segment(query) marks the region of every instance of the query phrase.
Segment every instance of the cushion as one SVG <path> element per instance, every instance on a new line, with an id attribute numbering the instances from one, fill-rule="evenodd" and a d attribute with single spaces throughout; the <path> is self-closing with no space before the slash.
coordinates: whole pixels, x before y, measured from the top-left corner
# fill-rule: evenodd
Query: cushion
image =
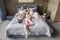
<path id="1" fill-rule="evenodd" d="M 37 10 L 37 5 L 29 5 L 29 8 L 33 10 Z M 16 13 L 20 10 L 21 6 L 19 4 L 16 8 Z M 27 5 L 23 5 L 24 9 L 28 8 L 27 7 Z"/>
<path id="2" fill-rule="evenodd" d="M 29 5 L 30 9 L 35 10 L 37 10 L 37 5 L 30 5 L 30 7 Z"/>

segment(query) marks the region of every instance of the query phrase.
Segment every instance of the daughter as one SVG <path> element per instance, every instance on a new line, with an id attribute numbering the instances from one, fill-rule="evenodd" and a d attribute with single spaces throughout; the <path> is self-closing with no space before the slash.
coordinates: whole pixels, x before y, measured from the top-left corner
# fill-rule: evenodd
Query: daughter
<path id="1" fill-rule="evenodd" d="M 31 19 L 31 17 L 27 9 L 26 12 L 26 16 L 25 23 L 27 31 L 29 28 L 29 26 L 33 26 L 34 24 Z"/>

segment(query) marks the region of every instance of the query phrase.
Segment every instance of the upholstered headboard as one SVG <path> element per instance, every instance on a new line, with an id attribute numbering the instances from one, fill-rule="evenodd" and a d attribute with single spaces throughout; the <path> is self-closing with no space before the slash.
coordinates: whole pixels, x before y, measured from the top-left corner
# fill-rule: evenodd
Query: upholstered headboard
<path id="1" fill-rule="evenodd" d="M 28 5 L 30 9 L 31 8 L 33 10 L 37 10 L 37 5 Z M 16 12 L 18 12 L 20 10 L 21 6 L 19 4 L 16 8 Z M 28 8 L 27 7 L 27 5 L 23 5 L 24 9 Z"/>

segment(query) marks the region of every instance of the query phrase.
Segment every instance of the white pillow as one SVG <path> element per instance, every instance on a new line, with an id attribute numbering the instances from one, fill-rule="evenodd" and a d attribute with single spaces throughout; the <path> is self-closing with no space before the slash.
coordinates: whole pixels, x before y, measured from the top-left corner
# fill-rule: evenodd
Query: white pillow
<path id="1" fill-rule="evenodd" d="M 31 8 L 29 9 L 36 10 L 36 8 L 35 8 Z"/>
<path id="2" fill-rule="evenodd" d="M 39 16 L 37 12 L 34 12 L 33 17 L 38 18 L 39 18 Z"/>

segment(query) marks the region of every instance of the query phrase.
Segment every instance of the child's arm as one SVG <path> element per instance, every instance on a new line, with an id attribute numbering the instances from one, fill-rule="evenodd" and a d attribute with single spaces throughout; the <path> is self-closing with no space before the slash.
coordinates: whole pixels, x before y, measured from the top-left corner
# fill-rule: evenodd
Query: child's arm
<path id="1" fill-rule="evenodd" d="M 21 13 L 23 14 L 19 14 L 21 15 L 19 16 L 21 20 L 25 17 L 25 13 Z"/>
<path id="2" fill-rule="evenodd" d="M 20 15 L 20 13 L 16 13 L 15 17 L 16 15 L 16 17 Z"/>

